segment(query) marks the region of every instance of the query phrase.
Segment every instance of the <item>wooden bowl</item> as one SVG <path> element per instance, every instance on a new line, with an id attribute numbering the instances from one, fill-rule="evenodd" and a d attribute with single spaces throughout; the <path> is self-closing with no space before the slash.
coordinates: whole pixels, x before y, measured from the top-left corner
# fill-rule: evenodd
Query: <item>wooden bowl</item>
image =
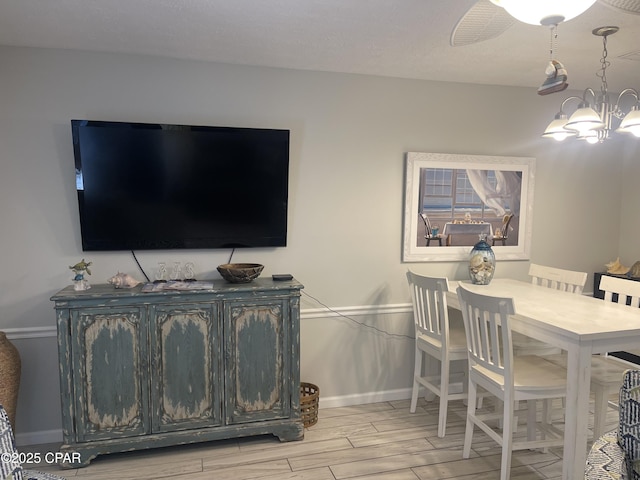
<path id="1" fill-rule="evenodd" d="M 229 264 L 223 264 L 218 266 L 217 269 L 221 276 L 227 281 L 231 283 L 246 283 L 250 282 L 259 276 L 263 270 L 264 266 L 260 264 L 250 263 L 233 263 Z"/>

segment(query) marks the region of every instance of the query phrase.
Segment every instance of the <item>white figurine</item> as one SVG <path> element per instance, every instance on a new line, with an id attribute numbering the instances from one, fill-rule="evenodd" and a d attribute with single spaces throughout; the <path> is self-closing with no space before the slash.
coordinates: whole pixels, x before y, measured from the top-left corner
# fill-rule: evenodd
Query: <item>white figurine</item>
<path id="1" fill-rule="evenodd" d="M 87 290 L 91 288 L 89 283 L 84 277 L 84 273 L 91 275 L 89 267 L 93 262 L 86 262 L 83 258 L 82 261 L 74 265 L 69 267 L 74 273 L 75 275 L 73 279 L 74 285 L 74 290 L 79 291 Z"/>

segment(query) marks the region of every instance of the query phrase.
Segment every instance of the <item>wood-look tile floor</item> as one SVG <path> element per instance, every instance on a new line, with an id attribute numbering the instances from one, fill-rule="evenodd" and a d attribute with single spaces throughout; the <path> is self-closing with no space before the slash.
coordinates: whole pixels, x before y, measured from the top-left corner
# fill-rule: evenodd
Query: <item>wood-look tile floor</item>
<path id="1" fill-rule="evenodd" d="M 51 472 L 69 479 L 88 480 L 137 480 L 171 478 L 177 480 L 234 480 L 255 479 L 278 480 L 335 480 L 339 479 L 372 480 L 415 480 L 462 479 L 485 480 L 498 478 L 501 458 L 499 446 L 476 428 L 471 458 L 462 460 L 465 408 L 461 400 L 450 403 L 446 436 L 437 438 L 438 403 L 421 400 L 416 413 L 410 414 L 407 400 L 319 410 L 319 423 L 305 430 L 304 440 L 282 443 L 271 435 L 99 456 L 85 468 L 65 470 L 49 465 L 29 465 L 30 469 Z M 525 450 L 513 452 L 511 478 L 520 480 L 561 479 L 562 448 L 546 452 Z M 19 449 L 25 451 L 55 452 L 60 445 L 40 445 Z M 613 430 L 617 422 L 617 412 L 609 408 L 608 425 Z M 520 425 L 517 436 L 524 435 L 524 425 Z M 484 408 L 492 408 L 488 398 Z"/>

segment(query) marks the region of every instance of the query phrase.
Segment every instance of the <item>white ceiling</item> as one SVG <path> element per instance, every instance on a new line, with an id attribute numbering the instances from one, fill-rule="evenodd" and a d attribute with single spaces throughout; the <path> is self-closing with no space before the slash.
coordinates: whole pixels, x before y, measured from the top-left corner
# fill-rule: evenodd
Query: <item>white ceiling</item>
<path id="1" fill-rule="evenodd" d="M 450 47 L 451 32 L 458 21 L 476 1 L 472 0 L 0 0 L 0 45 L 25 46 L 136 53 L 230 63 L 471 83 L 538 87 L 545 78 L 544 70 L 549 59 L 550 32 L 547 27 L 526 25 L 518 22 L 497 38 L 468 46 Z M 602 39 L 591 34 L 594 28 L 605 25 L 619 25 L 620 31 L 608 39 L 608 59 L 612 62 L 606 74 L 611 91 L 627 87 L 640 88 L 640 16 L 622 13 L 598 2 L 589 11 L 559 27 L 556 56 L 568 70 L 570 88 L 581 90 L 589 86 L 599 91 L 600 83 L 595 74 L 600 68 Z"/>

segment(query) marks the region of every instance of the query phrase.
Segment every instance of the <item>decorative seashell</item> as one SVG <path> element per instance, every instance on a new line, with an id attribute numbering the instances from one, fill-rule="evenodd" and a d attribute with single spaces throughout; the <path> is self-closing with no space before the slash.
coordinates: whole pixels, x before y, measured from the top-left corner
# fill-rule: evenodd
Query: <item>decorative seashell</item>
<path id="1" fill-rule="evenodd" d="M 632 278 L 640 278 L 640 261 L 636 261 L 629 270 L 628 272 L 628 276 Z"/>
<path id="2" fill-rule="evenodd" d="M 630 269 L 621 264 L 618 257 L 615 261 L 606 264 L 607 269 L 607 273 L 614 274 L 626 274 Z"/>
<path id="3" fill-rule="evenodd" d="M 475 254 L 470 260 L 470 267 L 473 268 L 478 268 L 484 263 L 484 259 L 482 255 L 480 254 Z"/>
<path id="4" fill-rule="evenodd" d="M 112 285 L 116 288 L 131 288 L 136 286 L 141 283 L 135 279 L 130 275 L 125 273 L 118 272 L 117 274 L 112 277 L 108 279 L 108 283 Z"/>

